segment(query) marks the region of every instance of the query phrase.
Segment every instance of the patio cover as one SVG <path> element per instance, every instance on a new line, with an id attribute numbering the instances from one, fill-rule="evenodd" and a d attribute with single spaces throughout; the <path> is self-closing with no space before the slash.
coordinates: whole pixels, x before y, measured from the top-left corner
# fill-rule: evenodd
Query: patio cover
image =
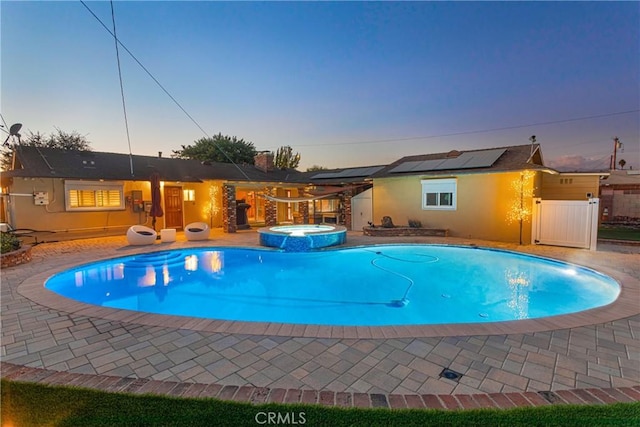
<path id="1" fill-rule="evenodd" d="M 302 202 L 315 200 L 325 198 L 337 193 L 339 192 L 332 193 L 323 195 L 303 197 L 277 197 L 266 195 L 262 195 L 265 199 L 277 202 L 289 203 L 294 202 Z"/>
<path id="2" fill-rule="evenodd" d="M 308 191 L 309 196 L 297 197 L 282 197 L 266 195 L 260 195 L 268 200 L 285 203 L 300 202 L 310 201 L 324 198 L 355 188 L 355 186 L 341 187 L 337 187 L 333 186 L 331 187 L 323 186 L 314 190 Z"/>

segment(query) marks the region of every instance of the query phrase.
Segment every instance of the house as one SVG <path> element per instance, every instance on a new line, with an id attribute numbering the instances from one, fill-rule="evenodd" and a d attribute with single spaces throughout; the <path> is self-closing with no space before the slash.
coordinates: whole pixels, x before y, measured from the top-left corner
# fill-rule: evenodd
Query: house
<path id="1" fill-rule="evenodd" d="M 545 166 L 539 143 L 487 149 L 460 151 L 404 157 L 373 174 L 373 215 L 378 223 L 383 216 L 390 216 L 396 225 L 407 224 L 409 220 L 418 220 L 425 227 L 448 230 L 448 235 L 452 236 L 510 242 L 532 242 L 532 215 L 536 199 L 588 200 L 598 194 L 598 189 L 600 174 L 561 173 Z"/>
<path id="2" fill-rule="evenodd" d="M 600 192 L 600 221 L 608 223 L 623 223 L 627 222 L 636 223 L 640 223 L 640 171 L 636 170 L 612 170 L 609 176 L 601 181 Z"/>
<path id="3" fill-rule="evenodd" d="M 382 165 L 304 172 L 274 169 L 272 152 L 257 153 L 254 166 L 181 159 L 84 151 L 67 151 L 50 148 L 15 146 L 13 169 L 2 174 L 2 223 L 8 223 L 14 228 L 73 233 L 98 231 L 119 234 L 131 225 L 152 223 L 147 212 L 151 198 L 150 175 L 154 172 L 160 174 L 164 215 L 157 219 L 156 229 L 167 228 L 181 229 L 188 223 L 202 221 L 231 233 L 249 226 L 274 225 L 284 223 L 336 223 L 359 231 L 369 222 L 380 223 L 382 216 L 391 216 L 397 225 L 407 224 L 409 220 L 419 220 L 425 227 L 445 229 L 453 236 L 511 242 L 532 242 L 532 214 L 538 199 L 587 201 L 597 195 L 601 173 L 560 173 L 544 165 L 540 145 L 530 144 L 478 150 L 458 151 L 404 157 L 388 165 Z"/>
<path id="4" fill-rule="evenodd" d="M 272 152 L 257 153 L 254 166 L 171 158 L 87 151 L 76 151 L 17 145 L 14 152 L 12 169 L 2 173 L 2 222 L 10 224 L 14 229 L 27 229 L 60 233 L 121 232 L 133 224 L 152 224 L 148 213 L 151 198 L 150 175 L 154 172 L 160 174 L 164 215 L 157 219 L 156 229 L 167 228 L 181 229 L 188 223 L 199 221 L 206 222 L 212 227 L 221 227 L 227 232 L 234 232 L 240 227 L 249 225 L 272 225 L 289 222 L 311 222 L 331 219 L 335 222 L 350 225 L 350 217 L 344 214 L 350 199 L 358 173 L 353 174 L 348 181 L 319 179 L 317 187 L 311 178 L 319 172 L 304 173 L 293 170 L 281 170 L 274 167 Z M 237 221 L 239 213 L 247 223 Z M 322 197 L 322 202 L 315 203 L 315 197 Z M 348 170 L 335 170 L 327 172 L 340 173 Z"/>
<path id="5" fill-rule="evenodd" d="M 119 232 L 133 224 L 151 224 L 147 212 L 151 198 L 149 177 L 153 171 L 159 173 L 161 179 L 164 216 L 158 219 L 157 228 L 182 228 L 190 222 L 202 221 L 215 226 L 226 226 L 229 231 L 234 231 L 236 211 L 225 192 L 231 192 L 234 198 L 245 199 L 251 205 L 249 215 L 253 219 L 265 219 L 265 200 L 256 198 L 256 193 L 267 191 L 280 194 L 290 191 L 296 194 L 300 186 L 282 184 L 291 171 L 267 169 L 265 165 L 236 165 L 221 163 L 208 163 L 192 160 L 86 151 L 68 151 L 49 148 L 16 146 L 13 169 L 3 173 L 2 180 L 5 220 L 15 228 L 64 232 L 100 230 L 113 230 Z M 279 215 L 277 208 L 271 215 Z"/>

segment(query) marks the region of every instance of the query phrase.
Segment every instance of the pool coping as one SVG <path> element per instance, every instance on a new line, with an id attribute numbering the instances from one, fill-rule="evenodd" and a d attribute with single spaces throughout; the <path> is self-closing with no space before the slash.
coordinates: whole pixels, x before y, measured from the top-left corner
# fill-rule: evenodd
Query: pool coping
<path id="1" fill-rule="evenodd" d="M 623 272 L 601 266 L 594 268 L 580 265 L 561 256 L 545 257 L 525 253 L 523 254 L 544 259 L 558 260 L 600 272 L 614 278 L 620 285 L 620 294 L 615 301 L 605 306 L 570 314 L 531 319 L 502 322 L 471 323 L 405 326 L 336 326 L 305 324 L 292 324 L 272 322 L 253 322 L 207 319 L 173 315 L 146 313 L 91 305 L 66 298 L 46 289 L 43 284 L 52 275 L 87 263 L 70 263 L 36 274 L 19 285 L 17 289 L 18 293 L 36 303 L 49 308 L 76 315 L 94 317 L 113 321 L 124 322 L 148 326 L 171 326 L 175 328 L 206 332 L 293 337 L 351 339 L 377 339 L 456 336 L 495 335 L 530 333 L 561 329 L 573 328 L 608 322 L 640 314 L 640 287 L 637 280 Z M 486 248 L 494 251 L 500 249 Z M 505 251 L 522 254 L 522 252 Z M 106 257 L 101 260 L 113 258 Z"/>

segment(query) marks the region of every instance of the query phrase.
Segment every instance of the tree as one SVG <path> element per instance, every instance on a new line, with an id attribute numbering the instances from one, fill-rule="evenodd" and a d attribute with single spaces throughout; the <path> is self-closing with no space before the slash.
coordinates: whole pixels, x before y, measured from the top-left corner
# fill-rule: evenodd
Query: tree
<path id="1" fill-rule="evenodd" d="M 28 135 L 20 140 L 18 144 L 22 146 L 31 146 L 62 149 L 67 150 L 92 151 L 90 143 L 85 136 L 80 134 L 76 131 L 66 132 L 56 127 L 56 132 L 49 135 L 43 134 L 39 132 L 34 133 L 29 131 Z M 2 170 L 8 170 L 11 166 L 11 162 L 13 146 L 2 147 L 1 160 L 0 159 Z"/>
<path id="2" fill-rule="evenodd" d="M 50 134 L 45 143 L 45 147 L 52 148 L 56 148 L 68 150 L 91 151 L 90 143 L 85 136 L 81 135 L 75 130 L 70 133 L 65 132 L 58 128 L 55 128 L 57 133 Z M 33 135 L 30 131 L 31 136 Z"/>
<path id="3" fill-rule="evenodd" d="M 312 165 L 312 166 L 307 168 L 306 171 L 306 172 L 310 172 L 319 171 L 328 170 L 328 168 L 322 166 L 316 165 Z"/>
<path id="4" fill-rule="evenodd" d="M 274 167 L 281 169 L 294 169 L 298 167 L 300 160 L 300 154 L 298 153 L 293 154 L 293 149 L 289 146 L 281 146 L 276 152 L 274 163 Z"/>
<path id="5" fill-rule="evenodd" d="M 625 164 L 626 166 L 626 161 L 623 159 L 622 159 L 617 163 L 620 165 L 621 169 L 624 169 Z"/>
<path id="6" fill-rule="evenodd" d="M 520 172 L 519 177 L 515 179 L 511 182 L 511 186 L 514 193 L 511 199 L 506 219 L 509 224 L 516 222 L 519 224 L 519 242 L 521 246 L 523 243 L 522 239 L 523 231 L 523 222 L 531 216 L 532 212 L 531 206 L 533 195 L 533 180 L 535 177 L 535 172 L 527 170 Z"/>
<path id="7" fill-rule="evenodd" d="M 55 148 L 68 150 L 91 151 L 90 142 L 82 135 L 76 131 L 66 132 L 56 127 L 56 132 L 49 135 L 44 135 L 39 132 L 34 133 L 30 131 L 26 138 L 25 138 L 20 141 L 20 145 L 29 146 L 34 146 L 50 148 Z"/>
<path id="8" fill-rule="evenodd" d="M 195 141 L 193 145 L 182 145 L 182 150 L 173 150 L 172 157 L 187 159 L 194 159 L 202 161 L 245 164 L 254 164 L 254 157 L 257 153 L 253 143 L 245 141 L 236 137 L 224 136 L 220 133 L 213 137 L 201 138 Z"/>

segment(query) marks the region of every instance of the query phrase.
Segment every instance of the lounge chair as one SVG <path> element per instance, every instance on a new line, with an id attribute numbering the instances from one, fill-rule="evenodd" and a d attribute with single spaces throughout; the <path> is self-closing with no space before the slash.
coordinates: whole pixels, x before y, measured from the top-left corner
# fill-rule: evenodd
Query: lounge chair
<path id="1" fill-rule="evenodd" d="M 202 222 L 195 222 L 187 225 L 184 230 L 185 236 L 189 241 L 202 240 L 206 240 L 209 238 L 210 228 L 206 223 Z"/>
<path id="2" fill-rule="evenodd" d="M 156 240 L 157 236 L 157 232 L 152 228 L 141 225 L 134 225 L 129 228 L 126 235 L 127 236 L 127 240 L 130 245 L 144 245 L 153 244 Z"/>

